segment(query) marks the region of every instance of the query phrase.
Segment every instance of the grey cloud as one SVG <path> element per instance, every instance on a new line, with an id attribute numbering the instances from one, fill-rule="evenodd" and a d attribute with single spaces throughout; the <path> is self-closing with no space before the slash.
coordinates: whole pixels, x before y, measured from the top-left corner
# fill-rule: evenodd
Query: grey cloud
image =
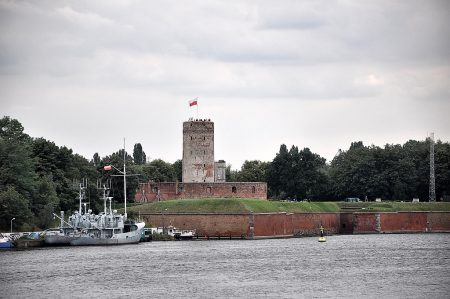
<path id="1" fill-rule="evenodd" d="M 173 149 L 177 146 L 166 136 L 179 134 L 177 126 L 169 122 L 180 122 L 191 114 L 185 102 L 191 97 L 199 97 L 205 114 L 221 123 L 228 137 L 239 136 L 242 131 L 239 120 L 244 118 L 256 128 L 261 127 L 265 134 L 253 133 L 252 139 L 235 138 L 245 146 L 255 148 L 248 141 L 256 142 L 264 151 L 256 153 L 254 158 L 266 157 L 278 149 L 280 143 L 314 145 L 320 153 L 330 153 L 347 146 L 341 143 L 361 136 L 369 140 L 382 140 L 389 135 L 394 140 L 404 132 L 405 138 L 417 138 L 428 124 L 440 129 L 444 137 L 450 135 L 443 111 L 448 108 L 450 92 L 449 1 L 443 1 L 133 1 L 0 1 L 0 111 L 18 117 L 37 134 L 71 142 L 65 131 L 73 132 L 77 117 L 70 118 L 70 122 L 59 124 L 64 118 L 58 117 L 68 110 L 86 118 L 85 128 L 100 126 L 99 131 L 108 132 L 111 128 L 98 122 L 97 112 L 107 111 L 120 114 L 129 102 L 143 113 L 138 122 L 133 112 L 127 110 L 126 122 L 134 126 L 127 129 L 136 139 L 152 146 L 153 156 L 164 158 L 164 147 Z M 161 126 L 169 131 L 157 133 L 163 147 L 153 144 L 151 129 Z M 432 106 L 433 116 L 428 123 L 422 120 L 428 104 Z M 222 152 L 234 153 L 227 160 L 239 160 L 231 143 Z M 397 121 L 395 137 L 388 126 L 394 117 Z M 82 152 L 91 157 L 90 149 L 95 146 L 84 145 Z M 369 122 L 362 126 L 354 127 L 353 115 L 360 122 Z M 114 125 L 114 130 L 125 136 L 126 130 Z M 168 160 L 178 158 L 174 149 Z M 146 129 L 139 133 L 133 130 L 137 127 Z M 267 121 L 262 115 L 271 115 L 272 119 Z M 56 121 L 61 127 L 53 132 Z M 95 138 L 90 136 L 90 143 L 95 143 Z M 258 143 L 259 138 L 268 144 Z"/>

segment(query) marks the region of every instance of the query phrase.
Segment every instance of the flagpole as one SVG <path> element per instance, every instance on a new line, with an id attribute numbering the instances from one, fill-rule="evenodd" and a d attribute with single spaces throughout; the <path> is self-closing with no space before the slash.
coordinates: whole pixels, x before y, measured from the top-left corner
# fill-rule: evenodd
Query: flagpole
<path id="1" fill-rule="evenodd" d="M 190 108 L 195 105 L 196 106 L 196 110 L 197 118 L 197 120 L 199 115 L 198 112 L 198 97 L 194 99 L 189 101 L 189 104 Z"/>

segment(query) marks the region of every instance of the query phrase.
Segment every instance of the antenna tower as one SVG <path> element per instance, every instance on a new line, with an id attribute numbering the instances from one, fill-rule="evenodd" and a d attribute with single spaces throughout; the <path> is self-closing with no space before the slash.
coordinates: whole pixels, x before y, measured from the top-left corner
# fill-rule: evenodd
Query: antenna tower
<path id="1" fill-rule="evenodd" d="M 87 202 L 85 202 L 86 196 L 86 190 L 88 186 L 88 182 L 87 178 L 83 178 L 81 182 L 80 184 L 79 182 L 79 212 L 81 216 L 82 214 L 82 204 L 84 207 L 84 211 L 86 215 L 86 208 Z"/>
<path id="2" fill-rule="evenodd" d="M 435 176 L 434 157 L 434 133 L 430 133 L 429 142 L 430 140 L 430 175 L 429 194 L 429 201 L 432 202 L 436 201 L 435 184 Z"/>

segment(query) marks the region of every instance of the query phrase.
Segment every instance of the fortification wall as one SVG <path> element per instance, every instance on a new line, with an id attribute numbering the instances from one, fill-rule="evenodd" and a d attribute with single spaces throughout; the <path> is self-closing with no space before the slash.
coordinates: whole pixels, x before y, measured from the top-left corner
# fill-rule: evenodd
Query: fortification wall
<path id="1" fill-rule="evenodd" d="M 292 219 L 292 234 L 299 236 L 306 236 L 315 235 L 318 233 L 320 226 L 323 226 L 326 231 L 331 234 L 335 234 L 339 232 L 340 220 L 340 215 L 337 213 L 295 213 L 291 215 Z"/>
<path id="2" fill-rule="evenodd" d="M 339 233 L 342 234 L 352 234 L 354 230 L 353 213 L 347 212 L 343 212 L 345 213 L 340 213 L 340 222 Z"/>
<path id="3" fill-rule="evenodd" d="M 266 213 L 262 214 L 254 214 L 253 221 L 250 225 L 253 231 L 253 237 L 265 237 L 270 236 L 275 237 L 288 236 L 292 236 L 292 220 L 290 214 L 282 213 Z"/>
<path id="4" fill-rule="evenodd" d="M 360 234 L 365 233 L 401 233 L 424 232 L 450 232 L 450 212 L 410 212 L 388 213 L 288 213 L 221 214 L 210 214 L 206 213 L 192 214 L 162 213 L 143 214 L 144 221 L 152 226 L 167 226 L 171 225 L 183 229 L 196 229 L 199 237 L 248 238 L 260 238 L 306 236 L 319 234 L 319 226 L 323 226 L 327 234 L 348 233 Z"/>
<path id="5" fill-rule="evenodd" d="M 253 215 L 245 214 L 184 214 L 164 213 L 160 213 L 146 214 L 142 215 L 145 222 L 150 225 L 162 227 L 171 225 L 180 229 L 195 229 L 198 236 L 201 237 L 218 237 L 247 238 L 250 234 L 249 219 Z"/>
<path id="6" fill-rule="evenodd" d="M 450 213 L 446 212 L 428 212 L 427 215 L 427 231 L 436 232 L 449 232 L 450 230 Z"/>
<path id="7" fill-rule="evenodd" d="M 404 232 L 423 232 L 427 231 L 427 212 L 399 212 L 397 213 L 380 213 L 381 228 L 381 232 L 395 233 Z"/>
<path id="8" fill-rule="evenodd" d="M 353 233 L 356 234 L 361 233 L 365 234 L 370 233 L 376 233 L 380 232 L 379 225 L 377 225 L 377 214 L 379 215 L 379 213 L 357 213 L 353 213 Z"/>
<path id="9" fill-rule="evenodd" d="M 250 182 L 246 183 L 240 182 L 210 183 L 175 183 L 171 182 L 167 183 L 156 183 L 148 182 L 140 185 L 135 195 L 135 202 L 152 202 L 172 199 L 195 198 L 248 198 L 267 199 L 267 184 L 259 182 Z"/>

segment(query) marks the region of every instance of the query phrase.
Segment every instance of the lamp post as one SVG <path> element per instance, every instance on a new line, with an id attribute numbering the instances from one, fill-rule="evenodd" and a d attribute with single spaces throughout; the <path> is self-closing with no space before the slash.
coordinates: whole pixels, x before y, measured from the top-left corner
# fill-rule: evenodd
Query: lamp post
<path id="1" fill-rule="evenodd" d="M 165 214 L 167 210 L 167 209 L 168 208 L 164 209 L 162 216 L 163 228 L 163 235 L 167 234 L 166 233 L 165 218 Z"/>
<path id="2" fill-rule="evenodd" d="M 12 218 L 11 221 L 11 228 L 10 232 L 12 235 L 12 226 L 13 220 L 17 219 L 16 218 Z"/>

